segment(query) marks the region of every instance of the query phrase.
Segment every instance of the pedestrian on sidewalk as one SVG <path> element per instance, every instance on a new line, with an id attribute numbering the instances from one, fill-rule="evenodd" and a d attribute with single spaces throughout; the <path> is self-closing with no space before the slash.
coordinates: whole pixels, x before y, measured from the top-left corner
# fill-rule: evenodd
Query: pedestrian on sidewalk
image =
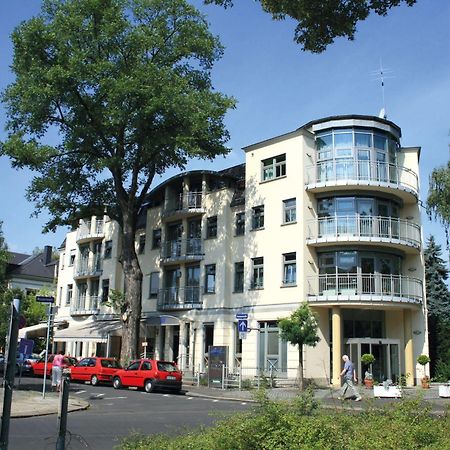
<path id="1" fill-rule="evenodd" d="M 56 355 L 54 357 L 52 367 L 52 387 L 55 388 L 58 393 L 60 391 L 62 372 L 65 361 L 64 353 L 65 352 L 61 351 Z"/>
<path id="2" fill-rule="evenodd" d="M 355 401 L 361 401 L 362 398 L 359 393 L 353 382 L 357 382 L 356 372 L 353 364 L 348 355 L 343 355 L 342 359 L 344 362 L 344 368 L 340 374 L 341 378 L 344 377 L 344 382 L 339 399 L 345 399 L 347 390 L 350 389 L 355 397 Z"/>

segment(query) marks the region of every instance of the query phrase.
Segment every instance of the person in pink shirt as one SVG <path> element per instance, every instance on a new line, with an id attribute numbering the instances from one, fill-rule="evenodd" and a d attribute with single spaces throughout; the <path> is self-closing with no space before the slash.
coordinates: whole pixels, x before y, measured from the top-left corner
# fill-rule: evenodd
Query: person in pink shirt
<path id="1" fill-rule="evenodd" d="M 59 392 L 61 383 L 62 371 L 65 364 L 65 360 L 64 353 L 65 352 L 61 351 L 56 355 L 54 356 L 52 368 L 52 387 L 56 387 L 56 391 Z"/>

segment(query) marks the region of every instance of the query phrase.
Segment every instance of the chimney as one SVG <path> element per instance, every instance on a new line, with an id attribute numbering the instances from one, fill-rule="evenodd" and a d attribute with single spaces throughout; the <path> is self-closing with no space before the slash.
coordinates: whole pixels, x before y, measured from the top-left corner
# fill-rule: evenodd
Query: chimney
<path id="1" fill-rule="evenodd" d="M 45 246 L 44 249 L 44 264 L 47 265 L 51 262 L 52 258 L 52 246 Z"/>

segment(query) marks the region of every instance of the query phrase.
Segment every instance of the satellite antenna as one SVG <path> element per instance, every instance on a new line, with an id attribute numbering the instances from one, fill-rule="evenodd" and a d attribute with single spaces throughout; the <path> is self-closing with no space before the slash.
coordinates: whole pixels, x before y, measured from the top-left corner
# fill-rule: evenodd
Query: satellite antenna
<path id="1" fill-rule="evenodd" d="M 373 79 L 376 81 L 380 81 L 381 83 L 382 103 L 382 107 L 379 113 L 378 117 L 385 119 L 387 119 L 386 107 L 385 100 L 385 79 L 389 78 L 393 78 L 394 77 L 387 74 L 392 73 L 392 70 L 390 69 L 383 68 L 382 61 L 381 57 L 380 59 L 380 66 L 379 70 L 372 72 L 372 74 L 375 78 Z"/>

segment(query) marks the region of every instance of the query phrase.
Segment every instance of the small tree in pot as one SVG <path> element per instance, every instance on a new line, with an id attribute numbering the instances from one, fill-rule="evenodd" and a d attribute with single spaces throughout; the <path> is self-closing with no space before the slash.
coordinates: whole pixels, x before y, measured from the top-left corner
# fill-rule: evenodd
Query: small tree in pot
<path id="1" fill-rule="evenodd" d="M 418 356 L 417 361 L 423 368 L 423 371 L 424 375 L 422 379 L 421 378 L 422 388 L 427 389 L 430 387 L 430 378 L 426 375 L 425 368 L 426 364 L 430 363 L 430 359 L 428 355 L 422 354 Z"/>
<path id="2" fill-rule="evenodd" d="M 373 386 L 374 381 L 373 380 L 373 376 L 371 370 L 371 366 L 375 360 L 375 359 L 374 355 L 370 353 L 366 353 L 361 356 L 361 360 L 362 364 L 368 369 L 365 371 L 364 382 L 366 388 L 372 388 Z"/>

